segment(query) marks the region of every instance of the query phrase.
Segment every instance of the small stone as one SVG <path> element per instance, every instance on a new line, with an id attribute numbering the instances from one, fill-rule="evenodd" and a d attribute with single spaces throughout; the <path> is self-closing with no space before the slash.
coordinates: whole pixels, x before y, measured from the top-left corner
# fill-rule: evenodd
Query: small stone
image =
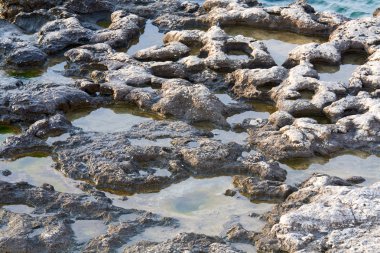
<path id="1" fill-rule="evenodd" d="M 252 213 L 249 214 L 249 217 L 256 218 L 260 217 L 261 215 L 257 213 L 252 212 Z"/>
<path id="2" fill-rule="evenodd" d="M 380 17 L 380 7 L 376 9 L 373 14 L 374 17 Z"/>
<path id="3" fill-rule="evenodd" d="M 348 178 L 345 180 L 353 184 L 360 184 L 366 181 L 365 178 L 364 178 L 360 176 L 353 176 Z"/>
<path id="4" fill-rule="evenodd" d="M 235 196 L 237 192 L 236 191 L 231 189 L 227 189 L 224 194 L 226 196 L 230 196 L 231 197 Z"/>
<path id="5" fill-rule="evenodd" d="M 44 183 L 42 186 L 43 189 L 49 191 L 54 192 L 55 190 L 54 186 L 51 185 L 47 183 Z"/>
<path id="6" fill-rule="evenodd" d="M 128 199 L 128 197 L 127 196 L 124 196 L 120 197 L 120 200 L 123 201 L 127 201 Z"/>
<path id="7" fill-rule="evenodd" d="M 1 170 L 2 175 L 6 177 L 12 174 L 13 173 L 9 170 L 7 169 L 2 171 Z"/>

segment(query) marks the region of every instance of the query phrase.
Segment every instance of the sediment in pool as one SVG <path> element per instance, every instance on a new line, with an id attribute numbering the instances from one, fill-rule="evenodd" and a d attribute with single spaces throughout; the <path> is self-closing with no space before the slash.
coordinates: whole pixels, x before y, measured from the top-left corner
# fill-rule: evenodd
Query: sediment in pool
<path id="1" fill-rule="evenodd" d="M 165 240 L 180 232 L 189 232 L 202 233 L 208 235 L 221 235 L 234 224 L 238 223 L 242 224 L 245 229 L 253 231 L 259 231 L 264 224 L 258 217 L 252 217 L 251 213 L 262 214 L 271 209 L 274 204 L 262 203 L 252 203 L 242 195 L 238 194 L 233 197 L 225 196 L 223 192 L 232 187 L 232 177 L 227 177 L 206 178 L 202 179 L 198 178 L 190 178 L 180 183 L 172 185 L 164 189 L 157 193 L 143 194 L 136 194 L 128 197 L 126 201 L 121 200 L 117 195 L 106 194 L 113 199 L 114 205 L 124 207 L 140 209 L 160 214 L 161 215 L 175 218 L 179 220 L 180 226 L 175 229 L 164 228 L 165 231 L 153 231 L 165 235 L 160 240 Z M 134 240 L 151 239 L 152 231 L 148 231 Z"/>

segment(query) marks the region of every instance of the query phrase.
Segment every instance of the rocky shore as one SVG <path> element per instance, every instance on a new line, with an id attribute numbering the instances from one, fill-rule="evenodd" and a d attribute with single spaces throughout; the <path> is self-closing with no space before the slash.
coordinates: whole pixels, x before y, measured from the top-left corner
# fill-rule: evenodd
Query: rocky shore
<path id="1" fill-rule="evenodd" d="M 328 11 L 318 12 L 304 1 L 297 1 L 287 6 L 266 7 L 255 0 L 158 1 L 60 0 L 0 0 L 0 141 L 4 131 L 4 141 L 0 146 L 0 252 L 255 252 L 371 252 L 380 247 L 380 183 L 361 185 L 367 178 L 359 170 L 342 178 L 317 172 L 299 184 L 289 184 L 289 171 L 282 166 L 286 161 L 337 156 L 345 152 L 361 152 L 378 157 L 380 153 L 380 22 L 379 9 L 370 17 L 351 19 Z M 128 199 L 139 194 L 152 194 L 192 178 L 214 178 L 223 176 L 231 176 L 231 182 L 220 195 L 228 199 L 273 205 L 272 211 L 257 215 L 253 207 L 249 218 L 256 218 L 266 224 L 253 230 L 238 222 L 220 221 L 225 229 L 213 235 L 181 230 L 182 219 L 129 207 Z M 21 157 L 51 157 L 53 164 L 50 170 L 73 181 L 79 193 L 57 191 L 47 177 L 43 185 L 33 185 L 24 178 L 14 183 L 6 179 L 15 172 L 6 166 Z M 302 43 L 288 51 L 286 60 L 281 64 L 265 42 L 252 36 L 231 34 L 228 30 L 237 26 L 280 34 L 286 32 L 299 36 L 318 36 L 320 42 Z M 76 120 L 86 118 L 98 109 L 127 110 L 130 124 L 114 131 L 102 131 L 99 125 L 110 116 L 102 116 L 95 122 L 85 121 L 96 130 L 87 130 L 77 125 Z M 341 69 L 351 55 L 363 58 L 345 80 L 335 81 L 322 78 L 324 67 Z M 160 39 L 153 38 L 154 46 L 140 49 L 128 54 L 128 48 L 141 42 L 150 21 L 162 34 Z M 138 239 L 145 231 L 179 231 L 160 240 Z M 265 118 L 251 116 L 257 106 L 255 102 L 273 108 Z M 122 207 L 116 205 L 114 196 L 124 203 Z M 380 181 L 380 170 L 376 172 L 375 181 Z M 115 121 L 106 126 L 111 129 Z"/>

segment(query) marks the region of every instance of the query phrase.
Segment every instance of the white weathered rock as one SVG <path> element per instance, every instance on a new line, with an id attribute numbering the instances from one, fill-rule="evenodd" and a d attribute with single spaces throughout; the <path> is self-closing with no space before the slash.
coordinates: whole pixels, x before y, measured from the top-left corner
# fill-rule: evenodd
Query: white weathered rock
<path id="1" fill-rule="evenodd" d="M 267 232 L 262 240 L 259 244 L 263 251 L 271 244 L 265 244 L 268 240 L 272 240 L 272 247 L 289 252 L 373 252 L 373 250 L 380 247 L 378 236 L 380 232 L 380 183 L 365 187 L 341 186 L 342 185 L 349 185 L 342 180 L 334 179 L 326 175 L 316 174 L 304 183 L 298 191 L 290 195 L 284 203 L 277 207 L 279 219 Z"/>

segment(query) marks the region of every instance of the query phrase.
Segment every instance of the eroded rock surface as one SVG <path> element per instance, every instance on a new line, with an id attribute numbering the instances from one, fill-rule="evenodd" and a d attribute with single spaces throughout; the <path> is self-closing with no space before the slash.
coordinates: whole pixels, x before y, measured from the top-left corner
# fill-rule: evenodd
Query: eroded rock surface
<path id="1" fill-rule="evenodd" d="M 0 224 L 0 250 L 7 252 L 71 252 L 75 251 L 88 252 L 100 249 L 104 252 L 111 252 L 121 247 L 131 238 L 149 227 L 160 226 L 176 226 L 176 221 L 169 218 L 162 218 L 155 214 L 134 210 L 129 210 L 113 206 L 110 199 L 100 192 L 94 192 L 93 195 L 60 193 L 55 191 L 51 185 L 46 184 L 41 187 L 34 187 L 26 183 L 11 184 L 1 181 L 0 186 L 1 193 L 0 201 L 2 205 L 0 212 L 1 219 Z M 78 238 L 75 223 L 79 223 L 79 226 L 90 226 L 86 229 L 96 230 L 101 236 L 95 240 L 83 241 Z M 18 207 L 25 206 L 31 209 L 30 213 L 21 213 L 9 211 L 8 207 Z M 132 216 L 130 220 L 124 220 L 128 216 Z M 94 226 L 89 224 L 98 224 Z"/>
<path id="2" fill-rule="evenodd" d="M 316 174 L 302 184 L 300 189 L 288 197 L 285 202 L 274 209 L 269 219 L 272 224 L 268 226 L 264 233 L 264 237 L 259 241 L 259 249 L 263 251 L 276 251 L 281 250 L 289 252 L 335 252 L 344 251 L 348 249 L 359 252 L 368 250 L 379 247 L 379 243 L 376 238 L 379 230 L 379 184 L 377 183 L 367 187 L 355 187 L 341 179 L 337 178 L 333 178 L 322 174 Z"/>
<path id="3" fill-rule="evenodd" d="M 127 132 L 111 134 L 95 133 L 86 133 L 74 135 L 63 142 L 57 142 L 53 144 L 54 148 L 53 153 L 57 162 L 57 169 L 74 179 L 90 182 L 98 188 L 124 192 L 131 192 L 151 191 L 163 188 L 171 184 L 185 179 L 192 175 L 197 176 L 213 176 L 235 174 L 253 175 L 263 179 L 284 181 L 286 177 L 286 173 L 276 162 L 268 161 L 259 152 L 253 155 L 243 156 L 244 147 L 235 143 L 224 143 L 206 138 L 210 133 L 200 131 L 188 126 L 184 123 L 159 122 L 139 125 Z M 132 145 L 131 141 L 136 138 L 141 140 L 141 137 L 157 141 L 157 144 L 140 145 Z M 162 146 L 158 141 L 163 138 L 173 138 L 171 144 Z M 168 175 L 155 174 L 161 170 L 167 170 Z M 140 132 L 140 128 L 144 129 L 145 133 Z"/>
<path id="4" fill-rule="evenodd" d="M 182 252 L 187 251 L 210 252 L 208 253 L 217 252 L 224 252 L 229 253 L 242 252 L 224 243 L 220 238 L 194 234 L 192 233 L 183 233 L 176 236 L 176 237 L 165 242 L 159 243 L 145 242 L 143 241 L 134 246 L 127 247 L 124 251 L 125 253 L 140 252 Z"/>
<path id="5" fill-rule="evenodd" d="M 59 251 L 100 252 L 242 252 L 232 247 L 230 242 L 255 244 L 260 251 L 311 252 L 366 251 L 380 247 L 377 242 L 379 222 L 378 184 L 361 187 L 364 178 L 347 176 L 347 180 L 318 174 L 296 187 L 284 183 L 287 173 L 275 160 L 330 155 L 347 150 L 358 150 L 378 154 L 380 150 L 380 23 L 377 10 L 372 17 L 351 20 L 329 12 L 317 12 L 304 1 L 297 1 L 288 6 L 264 7 L 255 0 L 206 0 L 203 5 L 188 1 L 166 0 L 162 1 L 56 0 L 9 1 L 0 0 L 0 34 L 0 123 L 20 128 L 20 132 L 8 134 L 4 143 L 0 144 L 0 162 L 36 153 L 50 155 L 58 172 L 74 180 L 82 181 L 78 188 L 88 193 L 74 194 L 56 192 L 53 186 L 47 184 L 37 187 L 22 183 L 0 182 L 0 252 L 55 252 Z M 235 189 L 227 191 L 226 195 L 243 198 L 237 191 L 252 201 L 280 202 L 266 218 L 268 223 L 261 233 L 249 231 L 239 224 L 227 229 L 218 237 L 189 233 L 182 233 L 164 242 L 141 241 L 134 245 L 127 244 L 147 228 L 167 226 L 173 228 L 179 225 L 175 220 L 143 211 L 115 207 L 103 191 L 121 194 L 154 192 L 191 177 L 232 176 Z M 132 107 L 140 112 L 157 116 L 127 130 L 114 133 L 90 132 L 73 126 L 64 115 L 80 110 L 113 105 Z M 292 50 L 283 66 L 277 66 L 265 42 L 250 37 L 229 35 L 222 29 L 235 25 L 293 32 L 300 34 L 329 37 L 328 42 L 299 45 Z M 348 81 L 322 81 L 319 64 L 338 66 L 344 63 L 344 55 L 351 52 L 362 53 L 368 60 L 359 64 Z M 150 22 L 167 32 L 153 47 L 141 48 L 131 55 L 127 53 L 129 47 L 143 37 Z M 275 106 L 277 110 L 266 119 L 251 117 L 253 107 L 245 101 L 262 101 Z M 77 229 L 90 223 L 100 232 L 82 241 Z M 13 174 L 11 170 L 0 168 L 5 179 Z M 219 95 L 228 91 L 232 98 Z M 238 139 L 249 135 L 249 142 Z M 239 122 L 230 119 L 236 115 Z"/>

